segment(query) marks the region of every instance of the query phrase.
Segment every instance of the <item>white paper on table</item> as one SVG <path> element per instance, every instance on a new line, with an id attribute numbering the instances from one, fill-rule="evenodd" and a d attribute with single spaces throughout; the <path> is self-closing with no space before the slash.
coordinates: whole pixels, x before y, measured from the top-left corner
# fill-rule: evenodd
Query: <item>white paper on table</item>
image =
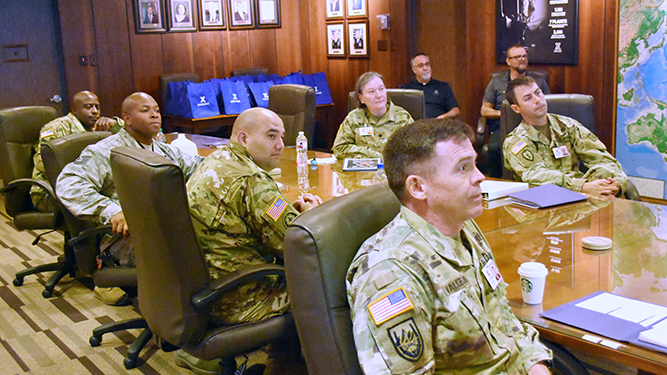
<path id="1" fill-rule="evenodd" d="M 582 308 L 613 316 L 628 321 L 640 324 L 644 326 L 649 326 L 658 321 L 667 317 L 667 308 L 660 306 L 619 296 L 608 293 L 603 293 L 599 295 L 577 304 L 576 306 Z"/>

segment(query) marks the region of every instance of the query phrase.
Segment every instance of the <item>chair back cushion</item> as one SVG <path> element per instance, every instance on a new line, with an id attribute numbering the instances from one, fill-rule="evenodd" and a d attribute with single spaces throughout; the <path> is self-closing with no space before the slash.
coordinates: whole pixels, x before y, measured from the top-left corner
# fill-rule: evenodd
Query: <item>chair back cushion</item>
<path id="1" fill-rule="evenodd" d="M 55 108 L 43 106 L 27 107 L 8 108 L 0 110 L 0 171 L 5 186 L 12 181 L 23 178 L 31 178 L 33 170 L 34 145 L 38 142 L 40 130 L 44 125 L 57 117 Z M 9 191 L 5 196 L 5 205 L 7 212 L 11 217 L 15 217 L 18 213 L 33 210 L 32 204 L 29 195 L 30 186 L 26 185 Z"/>
<path id="2" fill-rule="evenodd" d="M 183 173 L 179 167 L 169 160 L 150 151 L 134 147 L 120 147 L 112 150 L 111 164 L 115 186 L 126 221 L 130 229 L 136 265 L 139 308 L 153 333 L 174 345 L 185 346 L 197 344 L 206 332 L 207 315 L 198 313 L 192 308 L 191 297 L 209 284 L 209 273 L 203 253 L 200 247 L 190 218 L 188 201 Z"/>
<path id="3" fill-rule="evenodd" d="M 76 160 L 81 153 L 87 146 L 95 143 L 111 135 L 111 132 L 87 132 L 72 134 L 51 140 L 41 146 L 41 150 L 42 158 L 47 178 L 57 196 L 56 185 L 57 179 L 63 168 L 68 164 Z M 78 244 L 75 249 L 77 267 L 85 273 L 90 275 L 94 273 L 97 268 L 97 262 L 96 258 L 99 252 L 94 239 L 90 238 L 89 240 Z M 92 222 L 78 218 L 59 202 L 58 202 L 71 236 L 75 237 L 85 230 L 97 226 Z"/>
<path id="4" fill-rule="evenodd" d="M 362 243 L 392 220 L 399 211 L 400 204 L 386 184 L 366 188 L 332 200 L 300 215 L 292 224 L 285 235 L 285 264 L 288 288 L 293 312 L 309 373 L 322 375 L 331 374 L 361 374 L 353 338 L 352 325 L 347 298 L 345 280 L 348 268 Z"/>
<path id="5" fill-rule="evenodd" d="M 313 138 L 316 110 L 316 95 L 313 88 L 305 85 L 289 84 L 272 85 L 269 90 L 269 103 L 268 108 L 278 114 L 284 122 L 285 130 L 284 141 L 286 146 L 293 146 L 299 131 L 304 131 L 304 133 L 312 144 Z M 312 149 L 312 145 L 308 145 Z"/>
<path id="6" fill-rule="evenodd" d="M 201 79 L 199 75 L 195 73 L 176 73 L 164 75 L 160 77 L 160 92 L 162 101 L 159 105 L 164 106 L 166 102 L 167 84 L 171 82 L 190 81 L 194 83 L 200 83 Z"/>
<path id="7" fill-rule="evenodd" d="M 388 98 L 396 105 L 408 111 L 415 121 L 424 118 L 426 110 L 425 107 L 425 100 L 423 92 L 424 91 L 412 89 L 386 89 Z M 348 112 L 358 108 L 358 102 L 354 91 L 349 93 L 348 98 Z"/>
<path id="8" fill-rule="evenodd" d="M 269 68 L 259 67 L 249 67 L 247 68 L 242 68 L 236 69 L 231 71 L 231 76 L 233 77 L 237 76 L 256 75 L 268 75 L 269 70 L 267 69 Z"/>

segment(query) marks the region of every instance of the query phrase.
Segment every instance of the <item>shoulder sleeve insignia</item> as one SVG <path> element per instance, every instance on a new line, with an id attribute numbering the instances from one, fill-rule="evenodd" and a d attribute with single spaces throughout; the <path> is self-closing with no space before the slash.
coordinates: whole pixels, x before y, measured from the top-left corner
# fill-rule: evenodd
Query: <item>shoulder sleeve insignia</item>
<path id="1" fill-rule="evenodd" d="M 279 195 L 269 207 L 266 212 L 268 216 L 272 218 L 275 222 L 280 217 L 287 207 L 289 203 L 285 199 L 280 196 Z"/>
<path id="2" fill-rule="evenodd" d="M 423 353 L 423 339 L 419 330 L 413 318 L 409 318 L 388 329 L 388 334 L 393 345 L 397 353 L 403 358 L 409 361 L 414 362 L 418 361 L 421 357 Z"/>
<path id="3" fill-rule="evenodd" d="M 54 134 L 53 128 L 40 134 L 40 138 L 44 138 L 46 137 L 53 136 Z"/>
<path id="4" fill-rule="evenodd" d="M 291 224 L 297 216 L 298 215 L 293 212 L 288 212 L 284 217 L 284 222 L 285 226 L 289 226 L 289 224 Z"/>
<path id="5" fill-rule="evenodd" d="M 532 152 L 529 150 L 524 150 L 522 153 L 523 158 L 529 161 L 533 161 L 534 160 L 534 156 Z"/>
<path id="6" fill-rule="evenodd" d="M 414 308 L 410 300 L 407 296 L 403 287 L 400 287 L 372 302 L 368 305 L 368 309 L 376 325 L 379 325 L 387 321 L 392 318 L 410 310 Z"/>
<path id="7" fill-rule="evenodd" d="M 512 147 L 511 152 L 515 155 L 523 149 L 528 144 L 523 140 L 521 140 L 518 142 Z"/>

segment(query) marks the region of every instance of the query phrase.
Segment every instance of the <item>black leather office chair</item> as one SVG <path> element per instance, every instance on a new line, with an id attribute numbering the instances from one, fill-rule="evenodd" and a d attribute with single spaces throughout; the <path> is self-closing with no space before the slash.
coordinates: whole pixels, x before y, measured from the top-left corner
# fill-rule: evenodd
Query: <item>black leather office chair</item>
<path id="1" fill-rule="evenodd" d="M 353 335 L 345 282 L 347 270 L 360 246 L 366 239 L 377 232 L 393 219 L 400 209 L 399 201 L 385 184 L 362 189 L 330 201 L 302 214 L 292 223 L 285 236 L 285 265 L 288 289 L 295 321 L 309 373 L 321 375 L 358 375 L 362 373 L 358 361 Z M 547 343 L 555 348 L 555 366 L 560 369 L 556 374 L 588 374 L 584 367 L 566 350 L 555 344 Z"/>
<path id="2" fill-rule="evenodd" d="M 304 133 L 309 140 L 309 148 L 312 148 L 316 109 L 316 95 L 313 88 L 305 85 L 289 84 L 282 84 L 270 87 L 269 92 L 269 103 L 268 108 L 276 113 L 283 121 L 285 128 L 284 141 L 286 146 L 294 146 L 299 131 L 304 131 Z"/>
<path id="3" fill-rule="evenodd" d="M 548 107 L 548 112 L 570 117 L 576 120 L 592 132 L 596 134 L 596 122 L 594 98 L 590 95 L 576 94 L 551 94 L 545 96 Z M 521 123 L 522 119 L 521 115 L 514 112 L 508 102 L 504 101 L 501 108 L 501 125 L 500 130 L 503 141 L 507 134 L 516 128 Z M 629 180 L 627 188 L 625 192 L 625 197 L 631 200 L 640 201 L 641 198 L 635 185 Z M 513 179 L 509 171 L 503 165 L 503 178 L 508 179 Z M 581 162 L 580 168 L 585 168 Z"/>
<path id="4" fill-rule="evenodd" d="M 288 313 L 253 323 L 224 326 L 213 326 L 210 311 L 221 294 L 248 280 L 254 280 L 271 275 L 284 276 L 282 265 L 264 264 L 231 273 L 215 281 L 210 278 L 208 267 L 194 230 L 189 212 L 189 207 L 182 170 L 166 158 L 140 148 L 120 147 L 112 150 L 111 163 L 116 190 L 130 231 L 136 262 L 139 307 L 152 332 L 162 340 L 177 346 L 198 358 L 209 360 L 223 357 L 222 364 L 235 366 L 234 357 L 257 349 L 294 332 L 292 313 Z"/>
<path id="5" fill-rule="evenodd" d="M 60 210 L 56 209 L 51 212 L 40 212 L 34 208 L 29 195 L 31 186 L 37 185 L 44 189 L 51 198 L 55 200 L 51 186 L 43 181 L 32 180 L 34 147 L 38 141 L 41 128 L 46 124 L 57 117 L 56 109 L 49 107 L 20 107 L 0 110 L 0 167 L 5 186 L 0 190 L 4 196 L 6 212 L 13 220 L 16 227 L 20 230 L 46 230 L 65 229 Z M 54 288 L 61 278 L 68 274 L 74 277 L 75 267 L 74 260 L 70 253 L 65 249 L 63 254 L 57 262 L 42 265 L 30 268 L 17 272 L 13 283 L 16 287 L 22 285 L 25 276 L 44 272 L 55 271 L 53 275 L 46 281 L 42 295 L 47 298 L 52 296 Z M 65 240 L 69 238 L 65 231 Z M 35 244 L 40 240 L 36 238 Z"/>
<path id="6" fill-rule="evenodd" d="M 111 233 L 111 227 L 107 225 L 99 227 L 90 221 L 79 219 L 58 201 L 59 206 L 63 214 L 68 230 L 72 237 L 67 243 L 67 247 L 74 257 L 77 268 L 84 274 L 91 276 L 95 285 L 102 288 L 117 287 L 133 288 L 137 285 L 136 276 L 136 271 L 134 267 L 108 267 L 98 268 L 97 257 L 99 253 L 100 241 L 103 235 Z M 87 145 L 93 144 L 111 135 L 111 132 L 89 132 L 70 135 L 52 140 L 42 146 L 42 155 L 47 176 L 52 183 L 52 188 L 56 191 L 55 180 L 65 166 L 76 159 Z M 91 346 L 100 346 L 104 334 L 129 329 L 144 329 L 129 347 L 124 363 L 125 367 L 129 369 L 136 367 L 139 354 L 152 336 L 143 317 L 105 324 L 94 329 L 90 341 Z"/>
<path id="7" fill-rule="evenodd" d="M 396 105 L 403 108 L 410 113 L 410 114 L 415 121 L 425 117 L 425 100 L 423 92 L 424 91 L 412 89 L 386 89 L 388 98 Z M 348 112 L 358 108 L 359 104 L 355 91 L 351 91 L 348 96 Z"/>
<path id="8" fill-rule="evenodd" d="M 231 76 L 233 77 L 237 76 L 254 75 L 268 75 L 269 73 L 269 69 L 264 67 L 250 67 L 246 68 L 243 68 L 235 69 L 231 71 Z"/>

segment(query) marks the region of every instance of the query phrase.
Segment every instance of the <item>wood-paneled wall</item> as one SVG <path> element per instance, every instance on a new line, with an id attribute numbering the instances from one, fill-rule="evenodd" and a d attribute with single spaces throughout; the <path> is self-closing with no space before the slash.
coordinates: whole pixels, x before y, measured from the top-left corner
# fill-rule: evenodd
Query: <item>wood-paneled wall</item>
<path id="1" fill-rule="evenodd" d="M 483 95 L 490 73 L 507 67 L 495 64 L 495 9 L 497 0 L 369 0 L 369 59 L 349 58 L 330 58 L 326 57 L 325 0 L 281 0 L 282 27 L 275 29 L 204 31 L 189 33 L 136 34 L 135 28 L 133 0 L 59 0 L 67 87 L 69 96 L 83 89 L 89 89 L 100 94 L 104 115 L 119 114 L 122 100 L 133 91 L 145 91 L 159 100 L 159 77 L 164 74 L 182 72 L 197 72 L 203 79 L 227 77 L 233 69 L 254 66 L 268 67 L 272 73 L 283 75 L 300 70 L 305 73 L 325 71 L 335 105 L 317 130 L 320 141 L 330 146 L 339 125 L 347 114 L 347 93 L 352 90 L 358 76 L 369 69 L 383 74 L 387 87 L 397 87 L 413 78 L 408 63 L 413 52 L 424 51 L 431 56 L 434 78 L 450 82 L 461 107 L 463 120 L 471 124 L 477 123 Z M 608 146 L 612 144 L 614 115 L 616 27 L 617 0 L 579 0 L 579 63 L 575 66 L 540 66 L 536 68 L 549 70 L 551 92 L 587 93 L 594 96 L 597 106 L 599 137 Z M 96 55 L 99 65 L 84 67 L 78 65 L 78 55 Z M 381 30 L 376 15 L 391 14 L 391 30 Z M 378 51 L 378 42 L 387 43 L 388 51 Z"/>

